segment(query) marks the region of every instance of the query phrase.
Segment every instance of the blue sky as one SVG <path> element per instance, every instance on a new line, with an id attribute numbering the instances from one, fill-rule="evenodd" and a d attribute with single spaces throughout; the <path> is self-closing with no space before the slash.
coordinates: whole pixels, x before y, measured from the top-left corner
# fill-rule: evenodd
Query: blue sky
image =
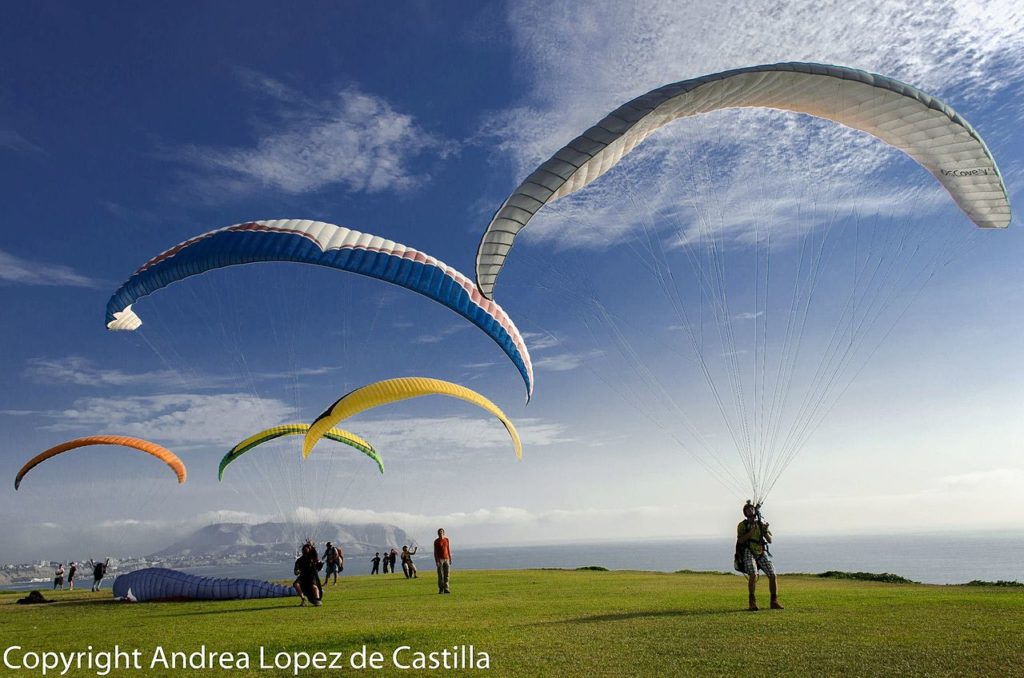
<path id="1" fill-rule="evenodd" d="M 145 324 L 137 335 L 109 333 L 101 321 L 106 298 L 142 262 L 191 235 L 251 219 L 310 218 L 374 233 L 428 252 L 470 276 L 478 238 L 498 204 L 533 167 L 620 103 L 663 84 L 733 67 L 792 60 L 841 64 L 890 75 L 944 98 L 981 132 L 999 163 L 1014 204 L 1021 204 L 1024 19 L 1011 3 L 797 3 L 717 9 L 679 4 L 410 3 L 382 9 L 359 4 L 311 3 L 299 12 L 276 4 L 184 3 L 159 7 L 46 2 L 9 4 L 0 34 L 0 156 L 3 169 L 0 292 L 3 296 L 0 476 L 11 478 L 27 457 L 67 438 L 96 433 L 138 434 L 177 450 L 191 471 L 185 487 L 130 453 L 96 449 L 36 470 L 19 491 L 0 489 L 0 512 L 18 518 L 2 535 L 1 561 L 37 552 L 38 524 L 139 520 L 109 547 L 145 549 L 155 533 L 166 536 L 213 519 L 257 520 L 311 510 L 339 520 L 388 520 L 424 538 L 441 522 L 468 543 L 712 534 L 728 529 L 744 490 L 724 488 L 690 453 L 707 443 L 713 458 L 739 469 L 710 394 L 680 333 L 681 318 L 647 267 L 658 260 L 681 281 L 680 301 L 700 310 L 680 243 L 704 217 L 729 234 L 730 300 L 744 366 L 752 317 L 749 235 L 755 222 L 777 232 L 777 273 L 795 267 L 798 238 L 819 233 L 830 208 L 842 213 L 839 223 L 909 228 L 936 247 L 948 245 L 959 255 L 924 285 L 894 296 L 892 316 L 862 343 L 865 355 L 770 496 L 774 522 L 795 533 L 995 528 L 1018 525 L 1024 516 L 1012 496 L 1024 477 L 1021 237 L 1017 228 L 979 235 L 927 173 L 875 140 L 833 125 L 783 113 L 726 112 L 666 129 L 594 186 L 541 212 L 513 252 L 495 295 L 529 339 L 537 372 L 535 401 L 525 408 L 516 370 L 483 334 L 440 306 L 375 281 L 283 264 L 218 271 L 163 290 L 135 307 Z M 328 459 L 298 464 L 298 440 L 279 442 L 218 487 L 215 467 L 224 450 L 260 426 L 311 418 L 346 390 L 373 380 L 414 374 L 450 379 L 482 391 L 518 422 L 526 451 L 516 463 L 500 426 L 461 403 L 430 399 L 363 415 L 350 429 L 376 444 L 389 467 L 383 478 L 365 461 L 335 450 Z M 808 345 L 824 347 L 843 288 L 839 279 L 825 282 L 807 329 Z M 52 542 L 96 539 L 90 531 L 52 528 Z M 705 442 L 680 425 L 682 411 Z M 724 370 L 726 350 L 707 350 Z M 776 314 L 784 296 L 760 309 Z"/>

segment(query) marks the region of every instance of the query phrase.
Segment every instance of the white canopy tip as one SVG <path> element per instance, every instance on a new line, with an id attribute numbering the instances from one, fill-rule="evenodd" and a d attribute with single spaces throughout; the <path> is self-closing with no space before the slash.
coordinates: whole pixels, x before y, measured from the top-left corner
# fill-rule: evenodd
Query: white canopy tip
<path id="1" fill-rule="evenodd" d="M 142 322 L 132 309 L 130 304 L 122 311 L 113 313 L 115 319 L 107 323 L 108 329 L 114 331 L 130 331 L 138 329 L 141 326 Z"/>

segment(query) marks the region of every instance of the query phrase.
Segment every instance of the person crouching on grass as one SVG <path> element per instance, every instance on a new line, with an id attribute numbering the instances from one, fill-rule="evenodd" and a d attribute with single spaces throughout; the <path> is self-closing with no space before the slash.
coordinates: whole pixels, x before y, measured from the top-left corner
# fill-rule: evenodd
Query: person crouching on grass
<path id="1" fill-rule="evenodd" d="M 748 579 L 749 611 L 759 611 L 756 599 L 757 569 L 759 568 L 769 577 L 770 603 L 771 609 L 784 609 L 778 599 L 777 578 L 772 562 L 768 553 L 767 545 L 773 540 L 767 524 L 758 519 L 756 507 L 748 501 L 743 508 L 744 520 L 737 525 L 737 549 L 742 552 L 744 570 Z"/>
<path id="2" fill-rule="evenodd" d="M 319 560 L 315 545 L 310 539 L 303 544 L 301 554 L 295 562 L 293 570 L 296 578 L 292 585 L 300 597 L 300 606 L 304 606 L 307 599 L 314 606 L 321 606 L 323 589 L 319 576 L 319 571 L 323 566 L 323 562 Z"/>

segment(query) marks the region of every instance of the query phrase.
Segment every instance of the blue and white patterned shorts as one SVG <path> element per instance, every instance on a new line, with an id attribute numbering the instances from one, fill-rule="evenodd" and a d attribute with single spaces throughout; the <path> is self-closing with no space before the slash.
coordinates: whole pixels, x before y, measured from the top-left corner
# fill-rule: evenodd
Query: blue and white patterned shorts
<path id="1" fill-rule="evenodd" d="M 749 576 L 756 574 L 756 567 L 760 567 L 763 572 L 770 577 L 776 576 L 772 562 L 766 552 L 756 556 L 748 547 L 744 551 L 744 567 L 745 573 Z"/>

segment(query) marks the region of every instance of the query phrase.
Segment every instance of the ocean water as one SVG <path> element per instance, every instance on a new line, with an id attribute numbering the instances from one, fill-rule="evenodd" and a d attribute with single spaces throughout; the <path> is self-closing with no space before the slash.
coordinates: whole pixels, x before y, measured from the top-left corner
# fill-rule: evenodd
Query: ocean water
<path id="1" fill-rule="evenodd" d="M 1024 533 L 1007 534 L 983 533 L 975 535 L 901 535 L 814 538 L 810 537 L 777 537 L 771 549 L 778 573 L 816 573 L 833 570 L 893 573 L 919 582 L 937 584 L 957 584 L 975 580 L 1014 580 L 1024 582 Z M 614 570 L 645 570 L 671 572 L 681 569 L 731 571 L 734 542 L 732 538 L 621 542 L 575 543 L 493 547 L 460 547 L 456 535 L 452 542 L 454 569 L 500 569 L 602 567 Z M 182 568 L 189 572 L 206 576 L 266 579 L 291 579 L 292 562 Z M 343 576 L 367 576 L 370 570 L 370 557 L 349 555 Z M 434 569 L 428 545 L 414 558 L 420 570 L 429 576 Z M 50 588 L 45 583 L 16 588 Z M 91 584 L 91 577 L 78 583 L 82 586 Z M 108 591 L 113 578 L 107 577 L 105 587 Z"/>
<path id="2" fill-rule="evenodd" d="M 816 573 L 832 570 L 893 573 L 923 583 L 948 584 L 963 583 L 973 580 L 1024 580 L 1024 534 L 1010 538 L 988 535 L 947 537 L 933 535 L 887 536 L 836 538 L 777 538 L 772 546 L 773 561 L 779 573 Z M 497 569 L 531 567 L 578 567 L 596 565 L 612 569 L 652 570 L 669 572 L 683 569 L 731 571 L 735 539 L 722 539 L 591 543 L 495 548 L 464 549 L 460 555 L 452 553 L 459 567 L 471 569 Z"/>
<path id="3" fill-rule="evenodd" d="M 923 583 L 954 584 L 977 580 L 1024 580 L 1024 534 L 1001 536 L 990 534 L 945 536 L 940 535 L 860 536 L 841 538 L 777 537 L 772 550 L 777 571 L 781 573 L 817 573 L 832 570 L 893 573 Z M 453 538 L 453 565 L 458 569 L 572 568 L 596 565 L 615 570 L 645 570 L 671 572 L 682 569 L 728 571 L 732 569 L 734 539 L 707 539 L 551 544 L 524 546 L 459 548 L 457 539 Z M 211 576 L 235 576 L 282 579 L 290 576 L 290 562 L 280 565 L 254 564 L 250 567 L 196 568 L 190 571 Z M 348 556 L 343 576 L 369 575 L 369 556 Z M 415 559 L 420 570 L 433 571 L 432 557 L 427 545 Z"/>

